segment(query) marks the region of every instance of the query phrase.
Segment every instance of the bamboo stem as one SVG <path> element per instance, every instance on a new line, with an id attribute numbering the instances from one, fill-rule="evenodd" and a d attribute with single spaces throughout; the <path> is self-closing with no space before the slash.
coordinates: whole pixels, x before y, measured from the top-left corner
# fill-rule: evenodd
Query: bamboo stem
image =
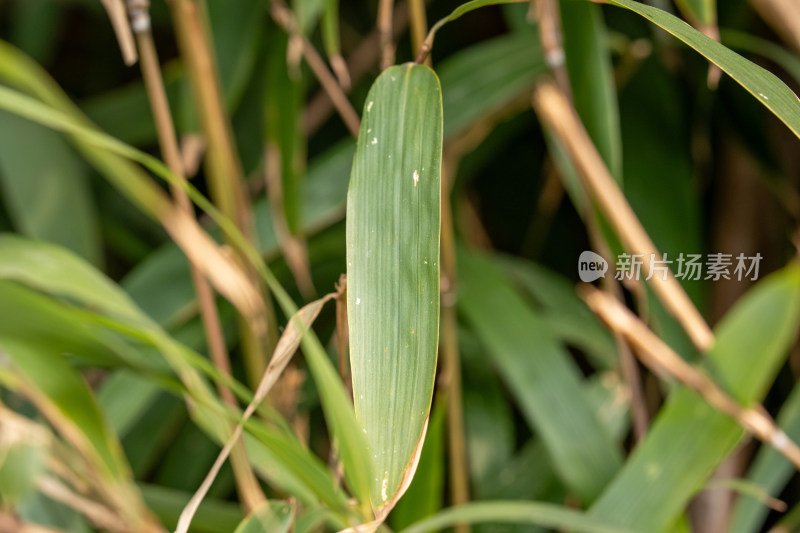
<path id="1" fill-rule="evenodd" d="M 688 363 L 668 346 L 628 309 L 611 296 L 585 284 L 582 288 L 582 295 L 588 306 L 614 331 L 623 336 L 630 344 L 643 363 L 656 373 L 667 374 L 696 392 L 713 407 L 734 419 L 741 427 L 761 441 L 772 446 L 800 470 L 800 448 L 777 426 L 762 407 L 743 407 L 727 394 L 708 376 Z"/>
<path id="2" fill-rule="evenodd" d="M 419 53 L 428 30 L 425 8 L 425 0 L 409 0 L 409 10 L 410 28 L 412 48 L 412 55 L 415 56 Z M 426 65 L 430 62 L 426 60 Z"/>
<path id="3" fill-rule="evenodd" d="M 187 70 L 197 105 L 197 109 L 203 131 L 208 143 L 209 188 L 215 203 L 224 215 L 234 221 L 240 232 L 251 242 L 255 242 L 253 233 L 251 208 L 244 185 L 243 173 L 238 158 L 229 121 L 224 107 L 213 53 L 204 23 L 202 0 L 170 0 L 180 50 L 187 66 Z M 269 291 L 263 290 L 263 297 L 265 302 L 263 322 L 267 323 L 263 331 L 243 318 L 239 317 L 239 331 L 248 381 L 252 387 L 256 386 L 267 365 L 267 356 L 272 353 L 277 342 L 277 327 Z M 243 256 L 238 255 L 236 259 L 244 269 L 252 282 L 258 286 L 257 277 L 253 268 Z"/>
<path id="4" fill-rule="evenodd" d="M 180 178 L 185 179 L 185 173 L 156 51 L 146 11 L 147 0 L 129 0 L 132 22 L 139 51 L 142 74 L 151 105 L 161 151 L 170 170 Z M 212 288 L 197 267 L 190 261 L 190 272 L 197 295 L 206 338 L 212 360 L 217 368 L 226 376 L 232 376 L 229 358 Z M 238 491 L 247 509 L 252 511 L 267 500 L 250 467 L 243 440 L 234 447 L 231 459 Z M 185 192 L 177 186 L 171 185 L 171 192 L 180 209 L 189 216 L 193 216 L 192 204 Z M 221 397 L 229 405 L 237 409 L 238 405 L 232 391 L 219 381 L 217 387 Z"/>
<path id="5" fill-rule="evenodd" d="M 451 180 L 446 178 L 445 168 L 443 163 L 443 172 L 441 202 L 442 206 L 441 223 L 441 267 L 442 271 L 441 290 L 441 337 L 440 346 L 444 376 L 443 387 L 446 391 L 447 401 L 448 447 L 451 505 L 461 505 L 467 503 L 470 497 L 463 409 L 462 379 L 456 318 L 457 270 L 452 208 L 450 200 L 450 188 Z M 469 533 L 470 529 L 468 525 L 462 524 L 455 527 L 456 533 Z"/>
<path id="6" fill-rule="evenodd" d="M 348 55 L 347 62 L 351 80 L 351 86 L 359 81 L 373 66 L 380 56 L 379 37 L 377 30 L 374 30 L 360 42 L 356 48 Z M 317 92 L 306 107 L 303 120 L 303 129 L 307 137 L 311 137 L 327 119 L 333 111 L 333 106 L 327 91 L 323 88 Z M 409 21 L 407 2 L 401 2 L 396 5 L 393 15 L 393 38 L 397 39 L 407 27 Z M 424 0 L 425 4 L 430 0 Z"/>
<path id="7" fill-rule="evenodd" d="M 533 105 L 541 119 L 551 128 L 564 144 L 577 168 L 585 189 L 589 191 L 611 223 L 622 241 L 630 252 L 642 256 L 642 268 L 656 294 L 668 310 L 678 321 L 699 350 L 706 351 L 713 345 L 714 337 L 708 325 L 669 269 L 665 278 L 652 274 L 652 262 L 660 261 L 661 257 L 601 158 L 565 94 L 550 81 L 538 83 L 533 96 Z"/>

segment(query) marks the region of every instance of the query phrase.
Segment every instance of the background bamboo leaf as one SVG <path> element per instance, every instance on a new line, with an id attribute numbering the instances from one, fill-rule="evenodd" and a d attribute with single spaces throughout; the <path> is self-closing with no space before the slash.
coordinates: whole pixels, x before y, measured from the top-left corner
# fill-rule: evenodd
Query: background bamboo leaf
<path id="1" fill-rule="evenodd" d="M 565 352 L 555 341 L 547 329 L 518 296 L 488 258 L 462 250 L 459 254 L 459 308 L 478 335 L 497 368 L 513 392 L 526 419 L 542 438 L 564 483 L 585 502 L 593 501 L 621 466 L 621 453 L 586 401 L 581 390 L 579 372 Z"/>
<path id="2" fill-rule="evenodd" d="M 105 325 L 112 325 L 129 334 L 135 331 L 135 337 L 153 344 L 182 378 L 197 404 L 193 412 L 194 420 L 214 441 L 223 442 L 227 436 L 224 430 L 228 422 L 219 412 L 225 412 L 217 400 L 212 397 L 195 367 L 199 362 L 196 356 L 160 331 L 127 297 L 118 287 L 70 253 L 45 243 L 37 243 L 6 235 L 0 242 L 7 254 L 0 254 L 0 277 L 17 280 L 37 289 L 74 300 L 124 320 L 124 324 L 105 321 Z M 262 475 L 306 501 L 318 498 L 340 512 L 347 508 L 343 494 L 334 487 L 334 483 L 322 462 L 301 445 L 294 436 L 280 428 L 276 428 L 251 420 L 246 427 L 251 435 L 245 438 L 249 453 L 257 462 L 257 468 Z M 98 349 L 91 344 L 93 338 L 83 334 L 77 347 L 83 350 Z M 66 329 L 73 339 L 86 329 L 86 325 L 79 323 Z M 333 387 L 330 383 L 336 379 L 330 369 L 323 375 L 328 381 L 323 392 L 327 397 Z M 50 341 L 67 348 L 71 346 L 63 335 Z M 53 276 L 49 269 L 56 264 L 62 264 L 60 276 Z M 17 304 L 16 316 L 25 324 L 24 308 Z M 7 321 L 3 324 L 16 334 L 26 333 Z M 43 327 L 53 333 L 54 320 L 49 318 Z M 213 377 L 220 379 L 218 371 L 211 371 Z M 2 302 L 11 305 L 12 301 L 9 296 Z M 357 449 L 350 444 L 351 453 L 357 453 Z M 15 316 L 9 311 L 5 311 L 4 316 Z M 204 366 L 202 370 L 207 371 L 214 367 Z M 35 336 L 40 342 L 47 337 Z"/>
<path id="3" fill-rule="evenodd" d="M 297 80 L 292 80 L 286 58 L 288 38 L 283 35 L 275 35 L 270 44 L 267 61 L 265 101 L 265 122 L 266 142 L 273 147 L 266 155 L 280 158 L 280 177 L 284 216 L 292 233 L 299 232 L 301 220 L 302 196 L 305 174 L 305 143 L 301 130 L 301 111 L 305 93 L 303 85 Z"/>
<path id="4" fill-rule="evenodd" d="M 622 182 L 622 146 L 617 99 L 608 44 L 608 37 L 600 6 L 594 4 L 569 0 L 563 0 L 559 2 L 561 14 L 566 64 L 574 105 L 587 131 L 612 174 L 618 182 Z"/>
<path id="5" fill-rule="evenodd" d="M 294 519 L 294 507 L 290 504 L 279 502 L 266 502 L 262 507 L 255 510 L 235 529 L 234 533 L 259 533 L 268 531 L 278 533 L 285 533 L 291 531 Z"/>
<path id="6" fill-rule="evenodd" d="M 757 453 L 747 474 L 747 481 L 763 490 L 772 497 L 778 497 L 781 491 L 794 473 L 794 468 L 786 459 L 770 447 L 762 446 Z M 731 533 L 757 532 L 770 510 L 761 500 L 750 495 L 742 494 L 737 501 L 736 506 L 731 522 Z M 784 403 L 777 417 L 776 422 L 781 429 L 796 443 L 800 438 L 800 388 L 795 387 Z"/>
<path id="7" fill-rule="evenodd" d="M 463 523 L 489 522 L 502 523 L 524 523 L 559 529 L 566 529 L 588 533 L 624 533 L 632 531 L 616 525 L 612 521 L 604 522 L 583 515 L 579 512 L 559 507 L 555 505 L 533 502 L 478 502 L 445 510 L 432 517 L 417 523 L 405 529 L 400 533 L 423 533 L 436 530 L 440 528 Z"/>
<path id="8" fill-rule="evenodd" d="M 779 118 L 796 136 L 800 137 L 800 99 L 779 78 L 770 72 L 754 64 L 710 38 L 695 30 L 674 16 L 659 9 L 629 0 L 608 0 L 612 4 L 633 11 L 662 28 L 694 49 L 729 75 Z"/>
<path id="9" fill-rule="evenodd" d="M 30 237 L 57 243 L 74 251 L 95 265 L 102 264 L 100 237 L 92 195 L 89 185 L 88 168 L 56 132 L 3 111 L 0 115 L 0 187 L 3 199 L 15 225 L 17 231 Z"/>
<path id="10" fill-rule="evenodd" d="M 393 530 L 399 530 L 410 525 L 416 521 L 434 514 L 443 507 L 443 499 L 445 479 L 446 404 L 440 396 L 434 403 L 432 410 L 428 427 L 416 474 L 406 493 L 393 510 L 389 518 L 389 522 Z"/>
<path id="11" fill-rule="evenodd" d="M 370 484 L 373 505 L 377 510 L 401 491 L 405 476 L 412 475 L 416 465 L 409 466 L 423 433 L 430 406 L 436 362 L 439 314 L 439 252 L 442 119 L 441 91 L 438 79 L 427 66 L 403 65 L 387 69 L 377 80 L 367 96 L 348 193 L 347 215 L 348 309 L 351 349 L 350 355 L 356 413 L 368 442 L 373 474 Z"/>
<path id="12" fill-rule="evenodd" d="M 737 423 L 712 408 L 693 393 L 685 389 L 678 389 L 672 393 L 644 441 L 635 451 L 623 469 L 590 510 L 591 516 L 616 519 L 639 530 L 660 531 L 675 523 L 689 499 L 743 436 L 743 431 Z M 714 376 L 734 398 L 747 405 L 760 400 L 795 338 L 800 309 L 800 267 L 792 265 L 762 282 L 730 311 L 715 330 L 716 344 L 706 355 L 705 364 Z"/>
<path id="13" fill-rule="evenodd" d="M 676 3 L 691 23 L 705 33 L 709 30 L 715 28 L 717 20 L 716 7 L 716 0 L 678 0 Z"/>
<path id="14" fill-rule="evenodd" d="M 445 60 L 437 70 L 441 80 L 444 112 L 444 137 L 448 139 L 460 133 L 480 118 L 490 113 L 531 87 L 535 79 L 547 70 L 534 31 L 501 37 L 469 48 Z"/>

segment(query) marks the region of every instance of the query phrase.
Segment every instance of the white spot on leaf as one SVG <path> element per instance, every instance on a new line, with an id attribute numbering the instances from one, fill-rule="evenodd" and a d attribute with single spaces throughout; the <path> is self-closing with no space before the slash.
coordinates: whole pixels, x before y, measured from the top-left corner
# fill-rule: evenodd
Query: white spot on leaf
<path id="1" fill-rule="evenodd" d="M 416 187 L 420 177 L 417 171 L 415 170 L 413 174 L 413 176 L 414 186 Z"/>
<path id="2" fill-rule="evenodd" d="M 360 303 L 360 298 L 357 297 L 356 300 L 356 305 L 359 305 Z"/>
<path id="3" fill-rule="evenodd" d="M 370 101 L 367 106 L 367 112 L 370 112 L 373 105 L 373 101 Z"/>
<path id="4" fill-rule="evenodd" d="M 376 145 L 378 142 L 377 138 L 375 137 L 374 136 L 371 142 L 372 145 Z"/>
<path id="5" fill-rule="evenodd" d="M 769 99 L 768 96 L 762 93 L 759 93 L 759 96 L 763 98 L 764 100 L 768 100 Z"/>
<path id="6" fill-rule="evenodd" d="M 382 483 L 382 487 L 381 496 L 383 501 L 386 501 L 388 498 L 387 494 L 388 484 L 388 473 L 386 473 L 386 477 L 383 479 Z"/>

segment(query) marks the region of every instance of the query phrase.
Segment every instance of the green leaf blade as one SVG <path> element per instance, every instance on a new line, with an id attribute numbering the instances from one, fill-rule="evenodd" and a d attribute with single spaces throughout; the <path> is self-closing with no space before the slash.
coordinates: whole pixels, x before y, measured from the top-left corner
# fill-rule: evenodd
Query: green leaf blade
<path id="1" fill-rule="evenodd" d="M 614 518 L 627 526 L 643 531 L 662 531 L 676 521 L 691 498 L 720 463 L 733 449 L 744 433 L 740 426 L 726 415 L 713 409 L 707 402 L 688 389 L 681 388 L 672 393 L 644 440 L 636 449 L 620 473 L 591 509 L 589 514 L 600 519 Z M 794 263 L 766 279 L 748 292 L 715 328 L 716 343 L 707 354 L 704 362 L 711 374 L 735 399 L 747 406 L 762 399 L 794 341 L 800 316 L 800 268 Z"/>
<path id="2" fill-rule="evenodd" d="M 773 113 L 796 135 L 800 138 L 800 101 L 795 93 L 775 75 L 744 58 L 690 26 L 676 17 L 659 9 L 629 0 L 608 0 L 611 4 L 627 9 L 636 13 L 662 28 L 694 49 L 734 79 Z"/>
<path id="3" fill-rule="evenodd" d="M 458 309 L 474 330 L 515 398 L 524 417 L 542 439 L 561 479 L 583 502 L 590 502 L 596 498 L 622 465 L 622 454 L 582 392 L 580 372 L 539 317 L 516 292 L 514 287 L 503 278 L 502 271 L 487 257 L 461 248 L 458 255 L 459 273 Z"/>
<path id="4" fill-rule="evenodd" d="M 438 339 L 439 287 L 440 182 L 442 139 L 442 114 L 441 91 L 437 77 L 428 67 L 408 64 L 387 69 L 374 84 L 368 96 L 354 160 L 347 206 L 348 314 L 350 319 L 351 363 L 356 414 L 368 441 L 373 469 L 371 493 L 374 507 L 380 507 L 398 492 L 423 432 L 432 396 Z"/>

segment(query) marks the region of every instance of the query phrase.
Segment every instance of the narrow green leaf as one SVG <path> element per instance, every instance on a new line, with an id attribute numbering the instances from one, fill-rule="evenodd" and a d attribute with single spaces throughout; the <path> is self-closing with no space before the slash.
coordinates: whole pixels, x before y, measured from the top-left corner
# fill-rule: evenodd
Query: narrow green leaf
<path id="1" fill-rule="evenodd" d="M 33 285 L 40 289 L 84 302 L 90 306 L 101 308 L 118 317 L 134 321 L 141 321 L 142 316 L 137 312 L 130 299 L 110 280 L 93 269 L 76 256 L 60 247 L 46 243 L 35 243 L 11 234 L 0 234 L 0 255 L 3 259 L 0 263 L 0 278 L 14 279 L 24 283 Z"/>
<path id="2" fill-rule="evenodd" d="M 78 428 L 91 448 L 81 451 L 94 456 L 98 466 L 102 466 L 107 477 L 114 480 L 123 480 L 129 473 L 129 468 L 122 453 L 122 448 L 105 421 L 96 403 L 88 386 L 78 373 L 67 363 L 62 354 L 45 345 L 37 344 L 34 340 L 16 338 L 9 335 L 5 335 L 0 338 L 0 351 L 9 357 L 17 369 L 56 406 L 61 416 L 68 420 Z M 28 290 L 7 282 L 0 282 L 0 297 L 10 300 L 24 298 Z"/>
<path id="3" fill-rule="evenodd" d="M 762 445 L 755 457 L 746 477 L 748 482 L 763 489 L 764 493 L 773 497 L 778 497 L 788 481 L 796 471 L 794 465 L 772 447 Z M 744 494 L 737 499 L 730 527 L 730 533 L 756 533 L 762 529 L 763 523 L 770 510 L 760 499 Z M 800 386 L 796 385 L 790 395 L 783 404 L 776 420 L 777 425 L 795 442 L 800 441 Z"/>
<path id="4" fill-rule="evenodd" d="M 367 439 L 372 466 L 371 495 L 374 509 L 383 506 L 400 492 L 405 476 L 414 472 L 412 463 L 430 408 L 436 364 L 439 312 L 439 266 L 440 190 L 442 143 L 442 103 L 438 77 L 426 66 L 407 64 L 389 68 L 376 80 L 367 97 L 353 165 L 347 203 L 347 243 L 348 307 L 353 385 L 356 414 Z"/>
<path id="5" fill-rule="evenodd" d="M 221 443 L 228 437 L 223 430 L 236 418 L 223 407 L 201 376 L 198 368 L 220 380 L 219 373 L 212 367 L 199 365 L 206 360 L 177 343 L 151 322 L 116 285 L 77 257 L 50 244 L 25 240 L 15 236 L 0 236 L 0 278 L 12 279 L 56 296 L 64 297 L 113 317 L 120 317 L 123 322 L 106 319 L 105 325 L 156 347 L 178 373 L 196 403 L 192 413 L 210 437 Z M 314 494 L 333 509 L 342 510 L 346 505 L 343 493 L 335 488 L 330 474 L 322 462 L 290 435 L 251 419 L 246 428 L 255 436 L 247 441 L 251 457 L 268 458 L 263 467 L 256 463 L 258 469 L 270 480 L 277 479 L 280 486 L 294 489 L 296 496 Z M 342 386 L 325 353 L 318 346 L 303 344 L 326 407 L 326 416 L 330 416 L 336 432 L 350 431 L 341 441 L 340 451 L 355 493 L 366 497 L 366 459 L 360 459 L 360 434 Z M 41 343 L 52 333 L 54 320 L 48 315 L 48 321 L 40 325 L 41 335 L 31 337 Z M 18 335 L 36 330 L 18 328 L 10 318 L 0 322 L 0 334 L 7 328 Z M 92 348 L 84 333 L 79 344 L 64 344 L 65 335 L 59 335 L 53 345 L 76 346 L 82 350 Z M 71 327 L 72 337 L 85 330 L 85 325 L 79 321 Z M 1 313 L 15 318 L 19 315 L 21 327 L 26 324 L 25 313 Z M 10 297 L 3 297 L 0 304 L 14 305 Z M 242 387 L 236 382 L 225 382 L 236 391 Z M 60 265 L 58 273 L 52 273 L 53 265 Z M 281 465 L 273 465 L 275 457 Z M 304 344 L 311 335 L 304 335 Z"/>
<path id="6" fill-rule="evenodd" d="M 294 506 L 283 502 L 266 502 L 260 507 L 256 509 L 244 520 L 239 524 L 233 533 L 262 533 L 266 532 L 275 533 L 286 533 L 292 530 L 294 518 Z"/>
<path id="7" fill-rule="evenodd" d="M 446 419 L 447 407 L 445 398 L 437 395 L 437 399 L 432 409 L 430 420 L 416 475 L 404 497 L 400 500 L 390 515 L 389 522 L 393 530 L 398 530 L 435 513 L 442 508 L 445 484 L 445 465 Z"/>
<path id="8" fill-rule="evenodd" d="M 517 400 L 523 415 L 543 440 L 564 483 L 585 502 L 591 502 L 612 478 L 622 463 L 621 453 L 587 401 L 582 390 L 580 372 L 571 359 L 569 354 L 556 340 L 539 318 L 506 280 L 489 258 L 461 250 L 458 257 L 459 271 L 459 308 L 483 343 L 496 366 Z"/>
<path id="9" fill-rule="evenodd" d="M 446 139 L 463 132 L 477 120 L 494 111 L 532 87 L 536 79 L 548 70 L 542 55 L 536 31 L 499 37 L 470 47 L 445 59 L 437 69 L 443 89 L 444 123 L 444 135 Z"/>
<path id="10" fill-rule="evenodd" d="M 506 257 L 497 257 L 506 272 L 542 309 L 541 318 L 555 336 L 563 343 L 580 349 L 588 355 L 595 366 L 600 369 L 616 368 L 618 354 L 618 348 L 612 334 L 606 329 L 596 316 L 577 295 L 574 284 L 561 275 L 533 262 Z"/>
<path id="11" fill-rule="evenodd" d="M 72 250 L 96 265 L 101 263 L 101 254 L 99 232 L 88 180 L 88 168 L 71 149 L 61 135 L 45 127 L 6 112 L 0 112 L 0 189 L 3 193 L 2 198 L 18 232 L 30 237 L 59 244 Z"/>
<path id="12" fill-rule="evenodd" d="M 326 0 L 324 11 L 322 18 L 321 31 L 326 54 L 330 58 L 340 54 L 339 8 L 339 0 Z"/>
<path id="13" fill-rule="evenodd" d="M 57 44 L 60 35 L 66 18 L 66 11 L 65 6 L 53 4 L 47 0 L 31 0 L 12 4 L 7 15 L 9 40 L 34 58 L 40 63 L 49 63 L 58 49 Z"/>
<path id="14" fill-rule="evenodd" d="M 566 64 L 574 105 L 589 135 L 612 174 L 618 182 L 622 182 L 622 147 L 619 114 L 615 84 L 613 76 L 607 30 L 603 21 L 602 11 L 599 5 L 575 2 L 571 0 L 561 0 L 560 7 Z"/>
<path id="15" fill-rule="evenodd" d="M 46 452 L 40 443 L 26 441 L 24 436 L 6 438 L 7 442 L 0 444 L 0 500 L 6 508 L 15 508 L 23 500 L 35 492 L 37 478 L 46 471 Z M 3 432 L 7 435 L 11 432 L 7 429 Z"/>
<path id="16" fill-rule="evenodd" d="M 705 33 L 709 29 L 715 28 L 717 23 L 716 0 L 676 0 L 676 3 L 690 23 Z"/>
<path id="17" fill-rule="evenodd" d="M 800 57 L 775 42 L 767 40 L 745 32 L 726 28 L 720 30 L 722 43 L 729 48 L 757 54 L 772 61 L 793 77 L 796 81 L 800 82 Z"/>
<path id="18" fill-rule="evenodd" d="M 234 503 L 206 498 L 198 509 L 196 522 L 191 531 L 199 533 L 229 533 L 234 530 L 243 518 L 243 514 L 239 506 Z M 140 489 L 147 506 L 162 522 L 164 526 L 172 530 L 177 523 L 178 516 L 192 495 L 180 491 L 155 485 L 140 485 Z"/>
<path id="19" fill-rule="evenodd" d="M 668 399 L 644 440 L 636 449 L 618 476 L 591 509 L 589 514 L 600 519 L 613 519 L 642 531 L 661 531 L 676 521 L 689 500 L 744 435 L 740 426 L 725 415 L 716 411 L 694 393 L 684 388 L 678 388 Z M 724 389 L 744 405 L 750 405 L 763 397 L 795 338 L 800 314 L 800 267 L 794 264 L 761 282 L 743 297 L 716 328 L 716 342 L 705 358 L 711 374 Z"/>
<path id="20" fill-rule="evenodd" d="M 116 434 L 123 436 L 131 429 L 144 413 L 148 409 L 153 405 L 160 391 L 157 384 L 153 380 L 145 378 L 127 370 L 122 370 L 111 374 L 104 379 L 97 392 L 97 399 Z"/>
<path id="21" fill-rule="evenodd" d="M 433 34 L 442 26 L 446 23 L 454 21 L 466 14 L 482 7 L 493 5 L 505 4 L 522 2 L 527 0 L 472 0 L 460 5 L 456 8 L 447 16 L 440 20 L 432 27 L 431 32 Z"/>
<path id="22" fill-rule="evenodd" d="M 657 25 L 690 46 L 734 79 L 771 111 L 796 135 L 800 138 L 800 99 L 777 76 L 744 58 L 690 26 L 678 18 L 659 9 L 631 0 L 608 0 L 608 2 L 636 13 Z"/>
<path id="23" fill-rule="evenodd" d="M 256 65 L 260 48 L 259 43 L 263 35 L 261 14 L 263 10 L 263 3 L 259 0 L 242 0 L 232 3 L 225 0 L 208 0 L 206 3 L 208 11 L 208 21 L 215 48 L 216 63 L 219 69 L 219 77 L 224 97 L 229 109 L 237 108 Z"/>
<path id="24" fill-rule="evenodd" d="M 305 172 L 306 149 L 301 124 L 301 115 L 305 94 L 302 82 L 290 78 L 287 60 L 287 49 L 288 37 L 282 33 L 277 33 L 271 40 L 266 60 L 265 123 L 267 150 L 267 157 L 280 158 L 281 193 L 283 201 L 283 210 L 291 232 L 295 233 L 299 230 L 301 219 L 301 204 Z"/>
<path id="25" fill-rule="evenodd" d="M 419 522 L 401 531 L 401 533 L 425 533 L 460 524 L 482 523 L 523 524 L 536 525 L 561 530 L 567 530 L 585 533 L 632 533 L 632 530 L 617 526 L 613 520 L 605 521 L 595 519 L 577 511 L 553 504 L 530 502 L 498 501 L 494 502 L 477 502 L 447 509 L 434 516 Z"/>

